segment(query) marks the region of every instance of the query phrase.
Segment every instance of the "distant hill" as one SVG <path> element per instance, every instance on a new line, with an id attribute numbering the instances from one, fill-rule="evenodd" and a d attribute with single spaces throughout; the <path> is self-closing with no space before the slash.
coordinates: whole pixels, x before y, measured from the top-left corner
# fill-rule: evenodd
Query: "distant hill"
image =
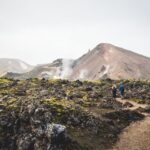
<path id="1" fill-rule="evenodd" d="M 33 66 L 30 65 L 20 60 L 16 59 L 1 58 L 0 59 L 0 76 L 3 76 L 9 72 L 20 73 L 24 73 L 29 71 L 33 69 Z"/>

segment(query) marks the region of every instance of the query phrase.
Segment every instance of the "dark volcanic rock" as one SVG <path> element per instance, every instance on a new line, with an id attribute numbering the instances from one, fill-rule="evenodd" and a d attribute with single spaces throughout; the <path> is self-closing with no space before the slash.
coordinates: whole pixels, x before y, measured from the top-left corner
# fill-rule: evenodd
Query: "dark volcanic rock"
<path id="1" fill-rule="evenodd" d="M 118 86 L 121 81 L 104 80 L 96 82 L 83 81 L 52 80 L 40 79 L 32 79 L 17 81 L 6 79 L 0 79 L 0 90 L 0 149 L 10 150 L 84 150 L 88 150 L 111 149 L 118 138 L 118 136 L 122 131 L 125 128 L 133 121 L 139 120 L 144 117 L 139 113 L 143 111 L 137 111 L 123 110 L 124 106 L 129 108 L 130 104 L 126 104 L 125 106 L 113 99 L 111 93 L 111 86 L 114 81 Z M 136 101 L 141 102 L 140 97 L 144 97 L 143 101 L 147 103 L 149 100 L 149 83 L 145 82 L 144 83 L 138 82 L 124 81 L 125 87 L 125 95 Z M 149 108 L 142 110 L 149 112 Z"/>

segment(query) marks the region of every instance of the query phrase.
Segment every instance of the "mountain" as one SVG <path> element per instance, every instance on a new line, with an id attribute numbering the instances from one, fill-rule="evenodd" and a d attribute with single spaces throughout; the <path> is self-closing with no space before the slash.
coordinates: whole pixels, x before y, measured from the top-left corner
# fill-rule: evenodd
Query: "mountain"
<path id="1" fill-rule="evenodd" d="M 35 77 L 38 78 L 52 78 L 54 79 L 59 78 L 63 78 L 68 79 L 70 75 L 72 70 L 71 67 L 72 69 L 72 65 L 74 61 L 75 60 L 67 59 L 58 59 L 56 60 L 51 63 L 39 65 L 34 67 L 31 71 L 25 73 L 19 74 L 13 73 L 9 73 L 5 76 L 13 78 L 20 79 L 35 78 Z"/>
<path id="2" fill-rule="evenodd" d="M 74 64 L 72 75 L 71 73 L 70 79 L 77 79 L 96 80 L 102 78 L 123 79 L 150 79 L 150 58 L 146 57 L 122 48 L 106 43 L 102 43 L 98 45 L 91 51 L 90 51 L 75 61 L 75 66 Z"/>
<path id="3" fill-rule="evenodd" d="M 9 72 L 20 73 L 24 73 L 29 71 L 34 68 L 33 67 L 33 66 L 30 65 L 20 60 L 16 59 L 1 58 L 0 59 L 0 76 L 2 76 L 8 73 Z"/>
<path id="4" fill-rule="evenodd" d="M 84 80 L 96 80 L 108 78 L 115 79 L 150 79 L 150 58 L 119 47 L 111 44 L 106 43 L 102 43 L 98 45 L 93 49 L 94 50 L 89 51 L 81 57 L 75 60 L 63 59 L 58 59 L 54 61 L 51 63 L 40 65 L 35 67 L 30 71 L 26 73 L 19 74 L 9 73 L 5 76 L 10 77 L 14 77 L 20 79 L 33 78 L 31 77 L 44 78 L 42 77 L 49 78 L 63 78 L 71 80 L 75 80 L 79 79 Z M 11 71 L 14 72 L 18 72 L 16 68 L 12 68 Z M 8 67 L 11 66 L 9 63 Z M 19 67 L 21 66 L 19 62 Z"/>

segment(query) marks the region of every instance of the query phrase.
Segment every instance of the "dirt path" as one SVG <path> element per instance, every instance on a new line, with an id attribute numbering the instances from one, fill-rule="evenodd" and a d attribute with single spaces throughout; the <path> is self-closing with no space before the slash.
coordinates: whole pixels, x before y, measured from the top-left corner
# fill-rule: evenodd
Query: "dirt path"
<path id="1" fill-rule="evenodd" d="M 127 102 L 131 103 L 133 106 L 134 107 L 130 107 L 126 109 L 135 110 L 140 107 L 143 108 L 145 108 L 149 105 L 143 104 L 139 104 L 135 102 L 125 99 L 122 100 L 121 98 L 117 98 L 116 100 L 121 103 L 124 104 Z"/>
<path id="2" fill-rule="evenodd" d="M 147 114 L 144 120 L 135 122 L 131 124 L 131 125 L 124 129 L 122 133 L 120 134 L 119 139 L 115 146 L 113 150 L 150 150 L 150 116 L 148 115 Z M 122 103 L 129 102 L 133 104 L 133 107 L 128 109 L 134 110 L 140 107 L 144 108 L 148 105 L 140 104 L 138 104 L 134 102 L 128 101 L 130 100 L 124 100 L 118 99 L 116 100 Z"/>

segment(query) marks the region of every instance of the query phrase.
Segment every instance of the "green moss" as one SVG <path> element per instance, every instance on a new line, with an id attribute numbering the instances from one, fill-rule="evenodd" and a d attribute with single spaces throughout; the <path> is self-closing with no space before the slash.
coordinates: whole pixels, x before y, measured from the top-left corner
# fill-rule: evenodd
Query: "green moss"
<path id="1" fill-rule="evenodd" d="M 0 103 L 0 108 L 2 108 L 6 107 L 6 104 L 4 103 Z"/>
<path id="2" fill-rule="evenodd" d="M 56 111 L 60 113 L 65 111 L 66 110 L 73 107 L 71 106 L 75 104 L 74 103 L 70 101 L 64 100 L 66 99 L 58 100 L 57 99 L 53 97 L 53 98 L 42 100 L 41 101 L 42 104 L 48 105 L 52 106 L 56 108 Z"/>
<path id="3" fill-rule="evenodd" d="M 18 105 L 12 104 L 8 106 L 7 105 L 7 109 L 12 110 L 19 111 L 20 107 L 16 106 Z"/>
<path id="4" fill-rule="evenodd" d="M 4 109 L 5 110 L 11 110 L 9 109 L 14 110 L 20 109 L 19 108 L 17 103 L 17 99 L 16 98 L 12 98 L 10 99 L 9 99 L 5 101 L 0 102 L 0 108 Z M 5 111 L 2 110 L 0 113 L 1 114 Z"/>
<path id="5" fill-rule="evenodd" d="M 83 100 L 86 101 L 88 100 L 88 95 L 87 94 L 83 96 Z"/>
<path id="6" fill-rule="evenodd" d="M 88 107 L 92 105 L 92 103 L 90 102 L 81 101 L 84 103 L 80 104 L 84 107 Z"/>
<path id="7" fill-rule="evenodd" d="M 49 79 L 48 82 L 52 84 L 60 84 L 61 83 L 61 79 Z"/>
<path id="8" fill-rule="evenodd" d="M 66 90 L 66 94 L 67 96 L 71 95 L 71 94 L 73 90 L 71 88 Z"/>
<path id="9" fill-rule="evenodd" d="M 8 100 L 7 103 L 8 105 L 12 105 L 12 104 L 16 103 L 17 99 L 16 98 L 12 98 Z"/>
<path id="10" fill-rule="evenodd" d="M 5 78 L 0 78 L 0 84 L 6 84 L 11 82 L 9 79 Z"/>
<path id="11" fill-rule="evenodd" d="M 0 94 L 4 95 L 8 95 L 9 93 L 9 91 L 5 89 L 1 89 L 3 90 L 0 90 Z"/>
<path id="12" fill-rule="evenodd" d="M 135 98 L 131 98 L 128 100 L 135 102 L 139 104 L 145 104 L 145 101 L 141 99 Z"/>

